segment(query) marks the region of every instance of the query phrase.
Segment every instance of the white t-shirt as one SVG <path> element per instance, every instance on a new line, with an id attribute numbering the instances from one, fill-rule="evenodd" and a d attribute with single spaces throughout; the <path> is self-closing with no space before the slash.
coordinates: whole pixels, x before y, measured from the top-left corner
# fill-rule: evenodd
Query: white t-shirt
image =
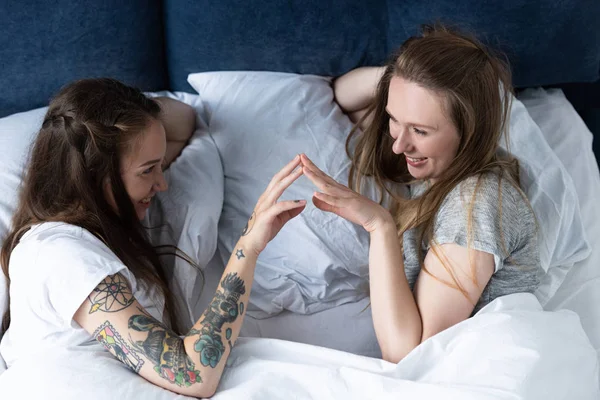
<path id="1" fill-rule="evenodd" d="M 136 300 L 154 317 L 162 321 L 163 301 L 155 296 L 153 290 L 147 292 L 139 288 L 133 275 L 112 251 L 100 240 L 83 228 L 63 223 L 48 222 L 37 225 L 24 234 L 19 243 L 12 252 L 9 265 L 11 323 L 0 343 L 0 352 L 9 368 L 22 356 L 47 349 L 61 347 L 86 346 L 95 343 L 95 339 L 73 320 L 73 316 L 92 291 L 105 277 L 120 272 L 129 282 Z M 91 346 L 95 352 L 98 346 Z"/>

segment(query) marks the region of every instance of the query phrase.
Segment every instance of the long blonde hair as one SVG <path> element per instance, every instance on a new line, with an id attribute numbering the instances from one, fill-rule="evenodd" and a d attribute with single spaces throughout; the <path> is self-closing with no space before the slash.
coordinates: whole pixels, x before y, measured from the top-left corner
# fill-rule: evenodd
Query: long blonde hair
<path id="1" fill-rule="evenodd" d="M 352 162 L 349 178 L 349 187 L 360 192 L 366 176 L 372 178 L 383 197 L 388 195 L 392 200 L 391 211 L 395 219 L 399 237 L 411 228 L 417 228 L 419 233 L 419 243 L 432 243 L 435 217 L 444 199 L 459 183 L 470 177 L 478 177 L 468 211 L 468 226 L 470 231 L 473 207 L 482 176 L 489 171 L 498 174 L 499 180 L 506 179 L 520 191 L 518 161 L 511 156 L 499 157 L 498 150 L 503 135 L 508 149 L 508 122 L 512 96 L 512 86 L 508 63 L 501 56 L 494 53 L 476 39 L 441 26 L 424 26 L 422 36 L 408 39 L 386 66 L 385 71 L 378 85 L 374 100 L 363 117 L 351 132 L 346 143 L 346 150 Z M 404 155 L 397 155 L 392 152 L 393 139 L 389 136 L 389 117 L 385 110 L 387 104 L 390 81 L 394 77 L 399 77 L 441 95 L 447 114 L 457 129 L 460 140 L 457 154 L 448 169 L 417 199 L 408 199 L 396 194 L 391 188 L 395 183 L 407 184 L 415 180 L 408 171 Z M 361 135 L 357 127 L 368 118 L 373 119 Z M 423 259 L 419 246 L 419 260 Z M 468 232 L 468 237 L 472 238 L 472 232 Z M 461 286 L 457 284 L 458 288 L 465 293 Z"/>

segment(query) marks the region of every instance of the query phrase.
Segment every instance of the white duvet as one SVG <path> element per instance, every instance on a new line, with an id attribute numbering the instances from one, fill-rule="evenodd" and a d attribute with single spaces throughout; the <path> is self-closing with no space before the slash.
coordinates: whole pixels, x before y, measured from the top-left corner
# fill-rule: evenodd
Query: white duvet
<path id="1" fill-rule="evenodd" d="M 270 339 L 240 339 L 229 360 L 216 399 L 362 399 L 373 398 L 430 399 L 600 399 L 599 380 L 599 358 L 583 329 L 578 315 L 570 311 L 545 312 L 534 295 L 520 294 L 497 299 L 475 316 L 431 338 L 413 351 L 398 366 L 381 360 L 310 345 Z M 154 386 L 130 371 L 100 346 L 96 344 L 86 348 L 59 349 L 37 353 L 35 358 L 22 358 L 3 374 L 0 362 L 0 399 L 168 399 L 186 398 Z M 320 343 L 314 338 L 326 337 L 330 345 L 338 345 L 343 340 L 353 352 L 374 337 L 368 311 L 358 317 L 352 312 L 324 321 L 332 330 L 319 329 L 323 324 L 284 323 L 271 318 L 280 338 L 286 332 L 296 329 L 294 340 Z M 584 324 L 597 349 L 598 336 L 592 328 L 597 325 L 597 302 L 586 300 L 587 307 L 576 308 L 583 319 Z M 197 236 L 207 238 L 187 228 L 182 248 L 195 255 L 197 248 L 184 243 L 197 244 Z M 590 291 L 596 276 L 589 273 L 590 280 L 569 280 L 569 296 L 573 295 L 573 288 L 584 286 Z M 585 208 L 586 223 L 592 225 L 597 216 Z M 217 185 L 199 185 L 198 190 L 218 192 Z M 259 325 L 254 321 L 258 332 L 267 336 L 266 324 Z M 595 191 L 599 186 L 597 179 L 587 185 Z M 188 279 L 188 291 L 198 293 Z M 307 316 L 321 318 L 326 315 L 321 312 Z M 568 234 L 567 239 L 574 240 L 580 236 Z M 584 154 L 592 155 L 587 143 Z M 364 308 L 358 303 L 348 303 L 335 309 L 354 304 Z M 348 324 L 354 324 L 356 331 L 350 330 Z M 217 145 L 225 139 L 217 137 Z M 340 338 L 340 331 L 349 337 Z M 193 311 L 204 308 L 198 304 Z M 570 137 L 561 131 L 560 137 Z M 186 299 L 196 300 L 185 294 Z M 344 324 L 337 323 L 343 317 Z"/>
<path id="2" fill-rule="evenodd" d="M 262 399 L 434 399 L 559 399 L 596 400 L 600 398 L 598 383 L 599 366 L 596 354 L 581 326 L 578 315 L 569 311 L 548 312 L 543 310 L 536 297 L 530 294 L 516 294 L 497 299 L 471 318 L 425 341 L 397 365 L 380 360 L 304 344 L 271 339 L 240 339 L 232 352 L 218 391 L 213 400 Z M 64 349 L 36 355 L 34 359 L 22 359 L 0 376 L 1 399 L 46 399 L 50 400 L 87 399 L 91 400 L 122 399 L 181 399 L 186 398 L 157 387 L 130 371 L 99 347 Z"/>

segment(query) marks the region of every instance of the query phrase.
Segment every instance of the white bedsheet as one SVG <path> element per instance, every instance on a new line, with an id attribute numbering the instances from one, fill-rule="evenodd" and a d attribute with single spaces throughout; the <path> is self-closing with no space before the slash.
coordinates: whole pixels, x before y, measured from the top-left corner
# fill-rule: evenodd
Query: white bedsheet
<path id="1" fill-rule="evenodd" d="M 523 294 L 497 299 L 476 316 L 426 341 L 397 365 L 375 359 L 315 346 L 270 339 L 240 339 L 234 350 L 215 399 L 325 399 L 372 398 L 515 399 L 600 399 L 600 232 L 599 217 L 594 200 L 600 198 L 600 179 L 590 147 L 591 135 L 561 93 L 539 94 L 523 101 L 543 132 L 546 139 L 573 178 L 593 253 L 587 260 L 576 264 L 559 290 L 545 309 L 567 308 L 575 311 L 544 312 L 535 297 Z M 98 344 L 88 348 L 59 349 L 39 355 L 33 360 L 23 359 L 3 374 L 0 359 L 0 399 L 103 399 L 109 398 L 178 399 L 186 398 L 156 387 L 128 370 Z M 363 305 L 350 312 L 362 310 Z"/>
<path id="2" fill-rule="evenodd" d="M 475 316 L 425 341 L 397 365 L 376 359 L 309 345 L 271 339 L 241 339 L 234 348 L 217 394 L 212 398 L 218 400 L 261 399 L 426 399 L 435 398 L 468 400 L 505 399 L 560 399 L 597 400 L 600 396 L 597 378 L 599 367 L 595 352 L 581 326 L 577 315 L 570 311 L 548 312 L 543 310 L 537 299 L 532 294 L 517 294 L 497 299 Z M 0 377 L 2 399 L 35 399 L 62 400 L 75 399 L 104 400 L 108 398 L 131 399 L 181 399 L 185 398 L 157 387 L 131 372 L 110 355 L 95 346 L 89 349 L 65 349 L 37 355 L 33 360 L 21 359 Z"/>

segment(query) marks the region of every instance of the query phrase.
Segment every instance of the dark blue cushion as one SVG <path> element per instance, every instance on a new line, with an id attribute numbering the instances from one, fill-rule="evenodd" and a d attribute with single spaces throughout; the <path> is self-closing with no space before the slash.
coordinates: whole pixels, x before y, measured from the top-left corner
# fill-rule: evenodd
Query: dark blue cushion
<path id="1" fill-rule="evenodd" d="M 104 76 L 116 78 L 145 90 L 165 89 L 166 85 L 166 70 L 163 49 L 161 0 L 113 0 L 86 2 L 75 2 L 68 0 L 38 1 L 34 0 L 16 1 L 3 1 L 0 16 L 0 85 L 2 92 L 0 103 L 0 117 L 47 104 L 50 97 L 64 84 L 79 78 Z"/>
<path id="2" fill-rule="evenodd" d="M 410 36 L 418 33 L 420 24 L 438 21 L 450 23 L 474 33 L 485 42 L 501 49 L 509 56 L 513 70 L 513 78 L 516 86 L 534 86 L 573 82 L 590 82 L 599 79 L 600 53 L 600 30 L 598 26 L 600 15 L 600 0 L 573 0 L 567 1 L 545 0 L 532 1 L 528 0 L 493 1 L 469 0 L 456 1 L 450 0 L 424 1 L 420 0 L 389 0 L 389 48 L 397 47 Z"/>
<path id="3" fill-rule="evenodd" d="M 342 2 L 315 0 L 292 1 L 270 0 L 255 1 L 237 0 L 203 1 L 187 0 L 166 0 L 164 6 L 166 47 L 171 89 L 192 91 L 186 80 L 188 73 L 215 70 L 265 70 L 325 75 L 339 75 L 359 65 L 370 65 L 382 63 L 387 56 L 386 37 L 387 15 L 386 0 L 347 0 Z"/>

